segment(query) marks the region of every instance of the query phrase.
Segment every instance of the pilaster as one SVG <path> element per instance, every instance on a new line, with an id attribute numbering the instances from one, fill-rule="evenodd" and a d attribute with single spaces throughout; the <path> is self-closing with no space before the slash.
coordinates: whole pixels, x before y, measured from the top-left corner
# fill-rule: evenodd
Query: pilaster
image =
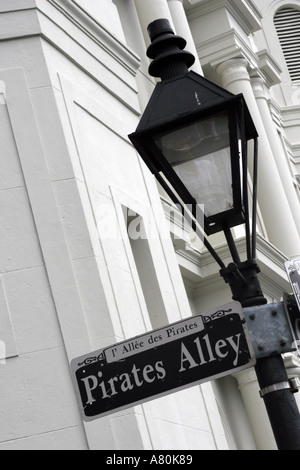
<path id="1" fill-rule="evenodd" d="M 295 225 L 298 229 L 299 235 L 300 237 L 300 213 L 298 205 L 299 203 L 298 198 L 293 183 L 289 163 L 284 150 L 283 144 L 276 129 L 275 124 L 270 113 L 268 102 L 268 98 L 266 93 L 264 81 L 257 71 L 253 71 L 251 75 L 251 82 L 253 90 L 261 116 L 263 120 L 265 129 L 271 146 L 275 161 L 278 169 L 289 205 L 295 221 Z"/>
<path id="2" fill-rule="evenodd" d="M 276 444 L 263 400 L 260 398 L 259 391 L 259 387 L 255 372 L 253 368 L 238 372 L 233 375 L 237 381 L 238 385 L 245 407 L 256 444 L 258 450 L 277 450 Z"/>
<path id="3" fill-rule="evenodd" d="M 257 448 L 259 450 L 276 450 L 277 448 L 269 421 L 264 403 L 259 394 L 259 386 L 254 369 L 250 368 L 243 371 L 238 372 L 233 375 L 237 381 L 245 406 L 254 436 L 255 436 Z M 283 357 L 287 373 L 289 378 L 300 377 L 300 362 L 299 357 L 292 353 L 286 353 Z M 295 394 L 295 398 L 299 408 L 300 408 L 300 401 L 299 392 Z"/>

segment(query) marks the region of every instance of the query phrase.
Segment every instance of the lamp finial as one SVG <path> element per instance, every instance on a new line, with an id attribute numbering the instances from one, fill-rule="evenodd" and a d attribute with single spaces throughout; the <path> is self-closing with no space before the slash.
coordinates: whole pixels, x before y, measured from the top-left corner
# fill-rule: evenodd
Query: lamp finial
<path id="1" fill-rule="evenodd" d="M 182 50 L 186 47 L 186 40 L 183 38 L 174 34 L 168 19 L 157 19 L 148 25 L 147 31 L 151 40 L 151 43 L 147 50 L 147 56 L 153 60 L 150 65 L 148 70 L 150 75 L 155 77 L 159 77 L 163 80 L 179 76 L 184 75 L 188 72 L 188 68 L 195 62 L 195 57 L 190 52 Z"/>

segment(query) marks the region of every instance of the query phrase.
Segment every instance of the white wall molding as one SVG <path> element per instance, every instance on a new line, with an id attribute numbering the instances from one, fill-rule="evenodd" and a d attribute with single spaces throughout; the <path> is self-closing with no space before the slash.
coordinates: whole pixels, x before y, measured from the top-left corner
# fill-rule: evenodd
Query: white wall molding
<path id="1" fill-rule="evenodd" d="M 33 8 L 23 10 L 5 11 L 0 11 L 0 41 L 13 39 L 20 38 L 36 36 L 41 34 L 42 32 L 39 19 L 37 10 Z"/>
<path id="2" fill-rule="evenodd" d="M 130 73 L 135 74 L 140 62 L 138 56 L 131 50 L 117 37 L 109 31 L 106 27 L 102 25 L 94 18 L 89 15 L 73 2 L 66 0 L 37 0 L 37 4 L 40 12 L 44 13 L 46 17 L 50 14 L 50 10 L 46 6 L 46 1 L 52 5 L 56 10 L 61 12 L 65 18 L 79 30 L 83 31 L 87 38 L 88 38 L 94 42 L 107 53 L 111 55 L 116 61 L 121 62 L 122 66 L 126 68 Z M 57 22 L 56 24 L 61 27 L 62 17 L 58 20 L 59 17 L 54 18 L 52 10 L 51 15 L 51 21 Z M 64 28 L 66 28 L 66 24 L 64 23 Z"/>
<path id="3" fill-rule="evenodd" d="M 63 0 L 36 0 L 34 9 L 31 1 L 31 7 L 23 10 L 14 8 L 13 3 L 11 12 L 7 6 L 4 12 L 0 10 L 0 42 L 12 39 L 23 39 L 26 46 L 26 41 L 38 36 L 51 46 L 49 50 L 44 47 L 46 62 L 52 46 L 69 60 L 74 63 L 87 74 L 137 114 L 140 112 L 139 107 L 135 79 L 140 63 L 139 57 L 131 50 L 115 35 L 72 2 Z"/>

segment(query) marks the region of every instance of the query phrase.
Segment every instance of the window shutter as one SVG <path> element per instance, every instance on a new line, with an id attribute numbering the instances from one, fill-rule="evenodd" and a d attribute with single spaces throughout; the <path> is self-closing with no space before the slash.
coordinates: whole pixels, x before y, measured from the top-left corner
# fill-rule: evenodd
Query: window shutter
<path id="1" fill-rule="evenodd" d="M 274 22 L 275 26 L 283 52 L 290 76 L 292 81 L 299 82 L 300 80 L 300 11 L 294 8 L 286 7 L 278 10 L 274 17 Z"/>

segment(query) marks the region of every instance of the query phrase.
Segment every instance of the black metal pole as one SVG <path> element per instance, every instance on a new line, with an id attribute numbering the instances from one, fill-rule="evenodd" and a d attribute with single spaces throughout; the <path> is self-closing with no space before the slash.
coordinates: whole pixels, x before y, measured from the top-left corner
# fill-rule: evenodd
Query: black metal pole
<path id="1" fill-rule="evenodd" d="M 264 358 L 258 359 L 255 368 L 256 373 L 261 392 L 266 408 L 275 439 L 277 444 L 278 450 L 300 450 L 300 416 L 298 407 L 293 393 L 290 388 L 286 388 L 288 383 L 288 377 L 281 354 Z"/>

